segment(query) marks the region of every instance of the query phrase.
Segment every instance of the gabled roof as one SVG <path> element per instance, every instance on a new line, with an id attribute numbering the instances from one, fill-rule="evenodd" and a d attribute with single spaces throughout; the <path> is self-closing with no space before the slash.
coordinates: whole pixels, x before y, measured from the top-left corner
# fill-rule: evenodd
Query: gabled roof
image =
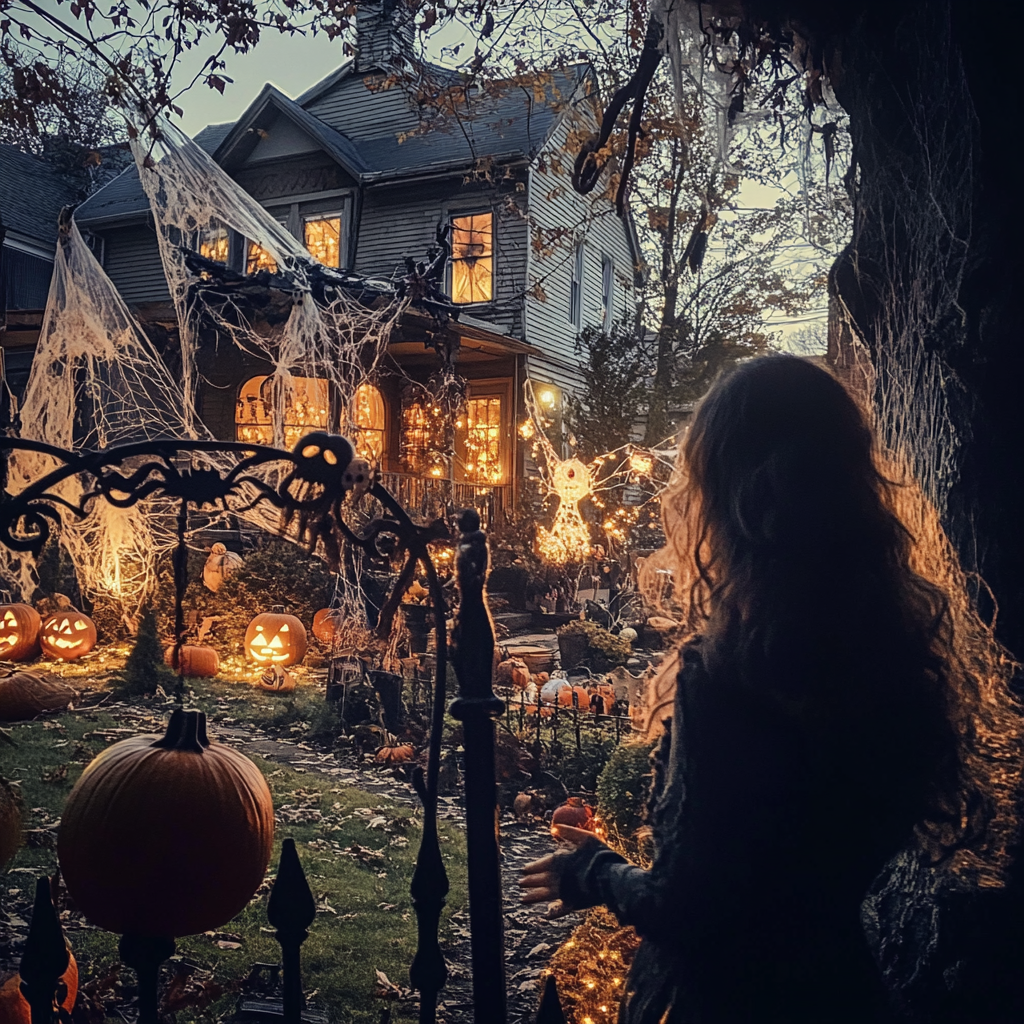
<path id="1" fill-rule="evenodd" d="M 312 115 L 272 85 L 268 83 L 242 116 L 228 131 L 213 152 L 214 158 L 222 165 L 241 151 L 244 160 L 260 140 L 256 131 L 271 109 L 283 115 L 307 134 L 343 167 L 356 180 L 369 169 L 358 151 L 349 139 Z"/>
<path id="2" fill-rule="evenodd" d="M 48 161 L 38 158 L 10 145 L 0 145 L 0 222 L 5 228 L 38 242 L 41 246 L 52 248 L 57 238 L 57 218 L 61 208 L 81 199 L 81 186 L 58 170 Z"/>

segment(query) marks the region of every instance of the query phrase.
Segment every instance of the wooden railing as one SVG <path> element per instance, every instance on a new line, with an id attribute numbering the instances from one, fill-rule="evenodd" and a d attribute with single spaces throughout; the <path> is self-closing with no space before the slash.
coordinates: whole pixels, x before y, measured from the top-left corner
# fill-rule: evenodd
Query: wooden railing
<path id="1" fill-rule="evenodd" d="M 381 482 L 406 510 L 427 518 L 447 517 L 455 510 L 462 508 L 474 508 L 479 512 L 483 526 L 488 527 L 500 522 L 505 512 L 512 508 L 512 489 L 510 485 L 496 486 L 484 486 L 401 473 L 386 472 L 380 475 Z"/>

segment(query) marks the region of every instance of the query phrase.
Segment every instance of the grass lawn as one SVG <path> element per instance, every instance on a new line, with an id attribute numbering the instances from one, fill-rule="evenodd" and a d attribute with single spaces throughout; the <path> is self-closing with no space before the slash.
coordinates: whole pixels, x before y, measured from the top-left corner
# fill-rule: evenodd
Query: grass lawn
<path id="1" fill-rule="evenodd" d="M 397 801 L 342 784 L 336 778 L 254 758 L 269 782 L 278 818 L 275 851 L 266 883 L 244 911 L 216 933 L 180 939 L 172 969 L 179 974 L 177 1023 L 215 1020 L 232 1010 L 239 984 L 255 962 L 278 963 L 281 953 L 266 919 L 266 901 L 283 837 L 294 837 L 311 888 L 319 911 L 303 949 L 304 986 L 314 1005 L 327 1010 L 333 1022 L 378 1022 L 383 1003 L 373 996 L 378 970 L 402 987 L 408 984 L 408 967 L 416 947 L 415 920 L 408 891 L 420 835 L 420 811 L 405 802 L 409 787 L 395 781 Z M 0 737 L 0 775 L 21 785 L 27 841 L 8 868 L 3 905 L 15 919 L 30 910 L 35 876 L 55 870 L 54 829 L 68 792 L 89 760 L 113 741 L 136 733 L 161 731 L 172 706 L 159 697 L 75 710 L 40 721 L 10 725 Z M 197 682 L 186 705 L 206 710 L 214 739 L 220 725 L 239 731 L 256 725 L 277 738 L 303 741 L 323 726 L 323 692 L 302 679 L 294 697 L 284 697 L 229 683 Z M 99 998 L 103 979 L 116 959 L 117 937 L 85 926 L 74 910 L 64 910 L 68 934 L 88 990 L 91 980 Z M 451 930 L 450 916 L 466 904 L 465 847 L 462 833 L 442 827 L 441 839 L 452 890 L 442 922 L 442 945 Z M 123 990 L 109 989 L 104 1001 L 128 997 L 135 978 L 126 971 Z M 414 1003 L 395 1003 L 395 1021 L 415 1020 Z M 79 687 L 103 685 L 80 676 L 66 681 Z M 75 1020 L 96 1020 L 80 1013 Z"/>

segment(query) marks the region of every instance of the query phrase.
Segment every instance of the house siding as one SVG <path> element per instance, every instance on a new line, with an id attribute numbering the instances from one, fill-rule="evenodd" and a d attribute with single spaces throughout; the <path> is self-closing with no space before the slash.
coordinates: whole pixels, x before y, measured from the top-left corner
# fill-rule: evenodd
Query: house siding
<path id="1" fill-rule="evenodd" d="M 574 157 L 564 149 L 572 121 L 566 116 L 532 166 L 530 176 L 530 227 L 532 231 L 525 310 L 527 342 L 543 350 L 545 357 L 531 357 L 531 367 L 545 367 L 550 374 L 567 372 L 560 368 L 579 364 L 574 348 L 577 328 L 570 320 L 570 288 L 576 240 L 583 238 L 582 306 L 580 328 L 602 326 L 602 256 L 611 257 L 614 269 L 614 321 L 633 316 L 634 300 L 632 282 L 635 267 L 625 221 L 616 214 L 612 203 L 599 195 L 600 187 L 590 196 L 581 196 L 572 189 L 570 173 Z"/>
<path id="2" fill-rule="evenodd" d="M 105 233 L 104 269 L 125 301 L 130 305 L 148 302 L 164 301 L 170 298 L 169 291 L 164 274 L 155 232 L 147 226 L 132 226 Z"/>
<path id="3" fill-rule="evenodd" d="M 420 125 L 419 112 L 401 87 L 373 90 L 367 83 L 381 83 L 385 78 L 381 75 L 362 76 L 357 74 L 343 79 L 318 98 L 304 107 L 308 112 L 352 140 L 375 138 L 416 131 Z"/>

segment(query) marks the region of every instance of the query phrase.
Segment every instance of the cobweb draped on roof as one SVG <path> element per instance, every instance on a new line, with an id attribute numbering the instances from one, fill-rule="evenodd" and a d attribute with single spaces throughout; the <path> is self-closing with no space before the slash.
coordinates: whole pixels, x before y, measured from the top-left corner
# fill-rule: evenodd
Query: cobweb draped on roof
<path id="1" fill-rule="evenodd" d="M 352 398 L 359 385 L 373 377 L 405 304 L 388 297 L 371 304 L 358 294 L 359 280 L 319 265 L 300 242 L 224 172 L 207 153 L 171 124 L 160 118 L 154 132 L 139 133 L 132 146 L 157 229 L 162 262 L 179 323 L 186 415 L 196 423 L 195 399 L 198 381 L 196 360 L 201 330 L 209 330 L 271 366 L 265 394 L 273 404 L 273 444 L 285 447 L 284 414 L 295 393 L 294 377 L 319 378 L 330 383 L 343 431 L 352 426 Z M 283 323 L 272 328 L 256 319 L 229 285 L 211 289 L 208 272 L 189 255 L 203 249 L 221 263 L 228 262 L 228 231 L 247 241 L 243 260 L 256 255 L 264 272 L 257 280 L 282 294 L 291 304 Z"/>

